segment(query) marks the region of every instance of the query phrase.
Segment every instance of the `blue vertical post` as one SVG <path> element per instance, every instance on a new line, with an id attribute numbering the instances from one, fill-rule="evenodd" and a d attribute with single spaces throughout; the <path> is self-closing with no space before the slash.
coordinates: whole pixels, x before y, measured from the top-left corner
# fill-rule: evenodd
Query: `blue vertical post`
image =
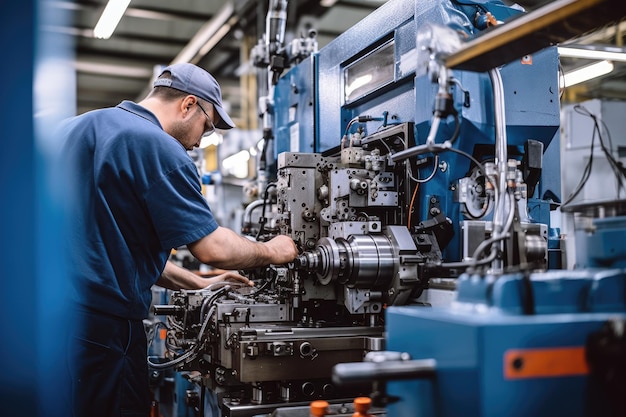
<path id="1" fill-rule="evenodd" d="M 0 197 L 0 269 L 2 300 L 0 304 L 0 315 L 2 323 L 2 352 L 0 356 L 0 402 L 4 416 L 36 416 L 37 349 L 36 330 L 36 231 L 35 212 L 36 202 L 34 182 L 34 144 L 32 83 L 34 62 L 34 0 L 25 0 L 18 2 L 4 2 L 0 16 L 0 48 L 3 54 L 2 84 L 0 98 Z"/>
<path id="2" fill-rule="evenodd" d="M 76 75 L 72 65 L 74 56 L 73 39 L 57 29 L 71 25 L 69 13 L 49 0 L 38 0 L 35 7 L 34 77 L 31 82 L 34 99 L 32 117 L 34 128 L 33 156 L 34 164 L 35 216 L 35 236 L 33 257 L 35 261 L 36 308 L 37 376 L 37 416 L 70 416 L 70 385 L 68 367 L 72 359 L 67 357 L 66 350 L 67 331 L 71 328 L 73 319 L 67 309 L 70 288 L 66 268 L 66 252 L 82 249 L 66 247 L 64 236 L 66 228 L 64 208 L 68 204 L 63 192 L 67 185 L 63 183 L 61 169 L 66 168 L 55 163 L 60 153 L 61 145 L 54 132 L 59 121 L 76 113 Z"/>
<path id="3" fill-rule="evenodd" d="M 50 85 L 61 87 L 60 80 L 69 78 L 65 74 L 40 64 L 57 60 L 59 51 L 65 52 L 66 45 L 42 33 L 42 14 L 45 23 L 54 25 L 55 16 L 41 12 L 42 5 L 49 0 L 25 0 L 18 2 L 3 2 L 3 11 L 0 17 L 0 47 L 6 59 L 3 63 L 0 102 L 0 197 L 0 277 L 2 296 L 0 307 L 3 340 L 0 358 L 0 402 L 3 416 L 68 416 L 66 365 L 63 361 L 64 357 L 62 332 L 68 328 L 70 320 L 63 309 L 66 295 L 63 248 L 61 243 L 63 231 L 62 214 L 54 185 L 52 162 L 54 146 L 51 133 L 56 112 L 50 113 L 48 109 L 57 108 L 65 115 L 74 114 L 74 85 L 68 85 L 61 95 L 64 103 L 71 102 L 65 110 L 62 103 L 46 103 L 40 89 Z"/>

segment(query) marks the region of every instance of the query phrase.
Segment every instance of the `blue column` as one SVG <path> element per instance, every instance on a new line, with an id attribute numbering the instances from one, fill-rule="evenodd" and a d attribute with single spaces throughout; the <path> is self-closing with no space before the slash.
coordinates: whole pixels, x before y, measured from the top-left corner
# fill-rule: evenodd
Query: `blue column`
<path id="1" fill-rule="evenodd" d="M 25 0 L 18 2 L 3 2 L 0 18 L 0 49 L 4 55 L 1 76 L 2 81 L 0 97 L 0 212 L 0 269 L 2 300 L 0 304 L 0 315 L 2 322 L 2 348 L 0 358 L 0 400 L 5 416 L 36 416 L 37 349 L 36 338 L 36 244 L 37 240 L 35 216 L 36 203 L 34 175 L 35 162 L 33 116 L 33 98 L 32 85 L 34 62 L 34 0 Z"/>
<path id="2" fill-rule="evenodd" d="M 4 57 L 1 71 L 0 121 L 0 272 L 2 348 L 0 352 L 0 401 L 3 416 L 69 416 L 64 395 L 67 388 L 62 340 L 62 331 L 68 327 L 69 319 L 64 310 L 64 300 L 66 296 L 62 240 L 63 226 L 61 213 L 53 184 L 52 153 L 54 147 L 51 142 L 52 120 L 45 107 L 62 109 L 58 102 L 48 107 L 40 100 L 36 80 L 43 58 L 57 57 L 58 48 L 64 49 L 65 45 L 48 34 L 42 34 L 43 23 L 54 24 L 55 16 L 40 11 L 46 0 L 25 0 L 17 2 L 3 2 L 0 17 L 0 48 Z M 60 86 L 59 77 L 67 79 L 67 74 L 47 70 L 48 84 Z M 65 90 L 66 101 L 73 101 L 63 114 L 74 113 L 74 87 Z"/>

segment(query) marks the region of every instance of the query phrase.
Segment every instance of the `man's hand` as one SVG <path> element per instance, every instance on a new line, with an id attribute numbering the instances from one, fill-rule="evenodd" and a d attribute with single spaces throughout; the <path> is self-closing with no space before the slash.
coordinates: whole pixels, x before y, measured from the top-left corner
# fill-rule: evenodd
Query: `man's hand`
<path id="1" fill-rule="evenodd" d="M 216 283 L 221 282 L 238 282 L 243 283 L 249 286 L 254 286 L 254 282 L 253 282 L 244 276 L 240 275 L 237 271 L 227 271 L 208 279 L 203 280 L 206 282 L 206 286 Z"/>
<path id="2" fill-rule="evenodd" d="M 269 241 L 265 243 L 272 252 L 272 263 L 278 265 L 287 263 L 293 261 L 298 255 L 298 249 L 294 241 L 289 237 L 285 235 L 280 235 L 275 237 Z"/>
<path id="3" fill-rule="evenodd" d="M 249 286 L 254 286 L 253 282 L 235 271 L 225 270 L 220 270 L 218 275 L 214 275 L 210 278 L 204 278 L 197 274 L 179 266 L 170 261 L 167 261 L 165 268 L 159 279 L 155 283 L 160 286 L 171 290 L 190 289 L 202 289 L 212 284 L 220 282 L 239 282 Z"/>

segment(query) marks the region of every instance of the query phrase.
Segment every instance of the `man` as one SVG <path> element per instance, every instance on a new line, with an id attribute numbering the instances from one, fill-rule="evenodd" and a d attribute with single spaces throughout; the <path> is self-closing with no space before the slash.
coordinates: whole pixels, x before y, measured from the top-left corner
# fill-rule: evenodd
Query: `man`
<path id="1" fill-rule="evenodd" d="M 169 289 L 199 289 L 217 281 L 229 279 L 251 284 L 245 277 L 231 271 L 210 279 L 204 279 L 167 261 L 171 249 L 185 245 L 200 262 L 224 269 L 241 269 L 291 262 L 297 255 L 297 247 L 288 236 L 279 236 L 265 243 L 253 242 L 217 224 L 203 196 L 196 167 L 186 151 L 198 146 L 202 136 L 217 128 L 230 129 L 235 125 L 222 107 L 221 92 L 216 80 L 207 72 L 193 64 L 175 64 L 164 69 L 150 94 L 139 103 L 124 101 L 116 107 L 92 111 L 67 121 L 61 128 L 64 139 L 62 154 L 71 175 L 67 176 L 69 212 L 72 225 L 69 235 L 71 256 L 72 298 L 76 304 L 76 321 L 69 351 L 74 413 L 78 416 L 148 416 L 150 400 L 148 378 L 146 340 L 142 321 L 148 314 L 153 283 Z"/>

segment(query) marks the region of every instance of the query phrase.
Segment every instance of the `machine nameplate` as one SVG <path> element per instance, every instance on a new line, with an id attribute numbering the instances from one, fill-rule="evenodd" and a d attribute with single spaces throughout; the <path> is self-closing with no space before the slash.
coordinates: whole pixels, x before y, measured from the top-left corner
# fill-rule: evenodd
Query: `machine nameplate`
<path id="1" fill-rule="evenodd" d="M 504 354 L 503 362 L 504 374 L 505 379 L 519 379 L 559 377 L 587 375 L 589 371 L 585 356 L 585 347 L 560 347 L 561 348 L 527 349 L 515 349 L 507 350 Z"/>

